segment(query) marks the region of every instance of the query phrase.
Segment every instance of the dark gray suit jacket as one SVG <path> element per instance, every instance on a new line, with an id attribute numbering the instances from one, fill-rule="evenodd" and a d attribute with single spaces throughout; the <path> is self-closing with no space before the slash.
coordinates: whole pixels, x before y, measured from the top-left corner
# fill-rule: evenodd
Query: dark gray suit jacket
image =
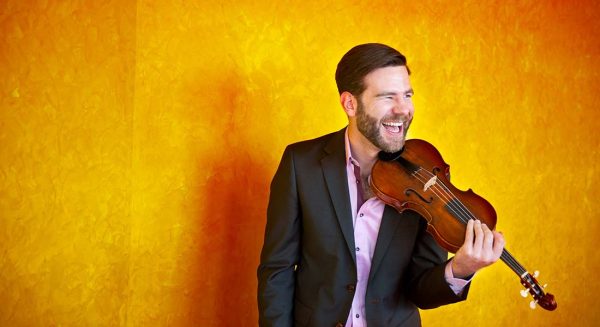
<path id="1" fill-rule="evenodd" d="M 264 244 L 258 269 L 258 288 L 259 322 L 261 326 L 334 326 L 345 323 L 349 313 L 357 280 L 354 238 L 351 209 L 347 180 L 343 130 L 316 139 L 287 146 L 271 185 Z M 387 205 L 384 212 L 373 258 L 366 295 L 366 317 L 368 326 L 420 326 L 420 319 L 417 307 L 425 309 L 464 300 L 468 292 L 468 285 L 461 296 L 456 296 L 445 281 L 444 272 L 447 253 L 439 247 L 427 232 L 425 220 L 413 212 L 400 213 Z"/>

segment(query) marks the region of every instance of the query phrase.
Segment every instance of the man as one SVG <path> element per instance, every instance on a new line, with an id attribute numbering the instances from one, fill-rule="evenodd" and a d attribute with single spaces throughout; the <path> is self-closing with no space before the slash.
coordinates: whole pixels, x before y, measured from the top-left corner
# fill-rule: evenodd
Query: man
<path id="1" fill-rule="evenodd" d="M 420 326 L 419 308 L 426 309 L 467 299 L 470 277 L 478 270 L 498 260 L 504 245 L 503 236 L 478 222 L 470 221 L 466 227 L 465 243 L 451 260 L 426 231 L 426 221 L 414 212 L 406 211 L 401 214 L 374 196 L 368 185 L 368 178 L 379 151 L 396 152 L 402 149 L 407 131 L 413 118 L 412 89 L 405 57 L 394 49 L 382 44 L 364 44 L 352 48 L 339 62 L 336 75 L 341 104 L 349 120 L 348 126 L 342 130 L 315 139 L 287 146 L 272 182 L 264 241 L 258 273 L 259 322 L 261 326 Z"/>

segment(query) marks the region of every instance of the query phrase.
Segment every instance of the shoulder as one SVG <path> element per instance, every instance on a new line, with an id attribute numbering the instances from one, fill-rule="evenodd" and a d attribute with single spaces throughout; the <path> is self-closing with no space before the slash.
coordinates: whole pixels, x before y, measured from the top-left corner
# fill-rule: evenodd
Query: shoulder
<path id="1" fill-rule="evenodd" d="M 287 152 L 299 155 L 308 154 L 320 154 L 331 149 L 332 148 L 337 150 L 338 147 L 344 148 L 344 138 L 345 128 L 341 129 L 341 130 L 324 135 L 316 138 L 305 140 L 290 144 L 286 148 L 286 152 Z"/>

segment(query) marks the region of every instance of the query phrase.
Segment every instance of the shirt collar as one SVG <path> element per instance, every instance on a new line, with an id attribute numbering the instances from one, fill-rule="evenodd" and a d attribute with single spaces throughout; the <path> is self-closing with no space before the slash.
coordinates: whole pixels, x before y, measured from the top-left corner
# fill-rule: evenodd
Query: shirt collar
<path id="1" fill-rule="evenodd" d="M 348 132 L 348 128 L 346 128 L 345 133 L 345 150 L 346 160 L 346 164 L 349 165 L 351 164 L 355 166 L 360 167 L 360 166 L 357 160 L 352 157 L 351 146 L 349 139 Z"/>

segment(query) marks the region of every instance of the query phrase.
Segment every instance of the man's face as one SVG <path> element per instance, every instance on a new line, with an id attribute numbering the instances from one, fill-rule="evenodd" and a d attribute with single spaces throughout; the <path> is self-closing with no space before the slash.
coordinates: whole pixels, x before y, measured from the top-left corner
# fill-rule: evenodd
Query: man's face
<path id="1" fill-rule="evenodd" d="M 392 66 L 376 69 L 364 77 L 365 89 L 358 99 L 356 118 L 357 127 L 364 137 L 381 150 L 388 152 L 396 152 L 402 149 L 408 129 L 413 118 L 414 110 L 411 98 L 414 93 L 410 84 L 408 72 L 405 66 Z"/>

